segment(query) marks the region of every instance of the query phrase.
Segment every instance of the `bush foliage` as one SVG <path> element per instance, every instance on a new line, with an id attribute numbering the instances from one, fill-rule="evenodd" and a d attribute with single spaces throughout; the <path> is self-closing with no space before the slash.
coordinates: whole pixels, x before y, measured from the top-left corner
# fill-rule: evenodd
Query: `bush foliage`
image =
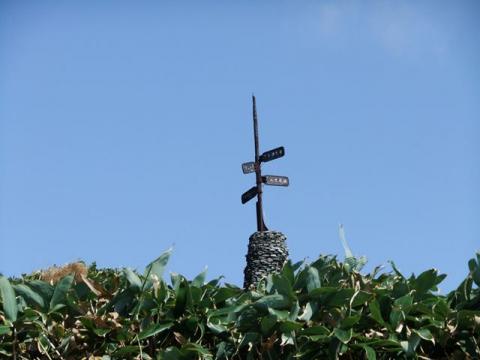
<path id="1" fill-rule="evenodd" d="M 0 357 L 22 359 L 289 359 L 472 359 L 480 357 L 480 254 L 468 262 L 469 273 L 458 288 L 446 295 L 437 294 L 437 286 L 445 277 L 432 268 L 416 276 L 405 277 L 392 265 L 392 272 L 383 273 L 379 267 L 369 274 L 360 274 L 351 258 L 342 264 L 333 256 L 321 256 L 312 263 L 287 263 L 281 273 L 270 276 L 255 289 L 247 291 L 216 279 L 206 282 L 205 271 L 191 280 L 175 273 L 171 274 L 169 283 L 163 280 L 163 272 L 170 255 L 168 251 L 148 265 L 143 274 L 127 269 L 98 269 L 94 264 L 83 274 L 77 272 L 44 281 L 39 273 L 8 280 L 0 276 Z"/>

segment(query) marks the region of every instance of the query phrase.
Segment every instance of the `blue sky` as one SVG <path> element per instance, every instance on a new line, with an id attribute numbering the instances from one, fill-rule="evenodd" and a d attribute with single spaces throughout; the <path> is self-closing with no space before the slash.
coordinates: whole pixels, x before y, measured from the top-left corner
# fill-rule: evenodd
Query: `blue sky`
<path id="1" fill-rule="evenodd" d="M 369 257 L 367 269 L 393 260 L 406 275 L 433 267 L 449 275 L 441 288 L 449 291 L 468 273 L 467 261 L 480 249 L 480 66 L 480 5 L 475 1 L 225 1 L 140 1 L 5 1 L 0 1 L 0 271 L 11 276 L 79 259 L 105 266 L 141 268 L 171 245 L 175 246 L 169 269 L 192 277 L 208 265 L 210 278 L 224 274 L 227 281 L 241 285 L 249 235 L 256 230 L 254 203 L 240 204 L 240 195 L 254 184 L 253 175 L 242 175 L 240 164 L 253 158 L 251 94 L 256 93 L 262 151 L 284 144 L 287 156 L 265 165 L 265 173 L 290 176 L 291 187 L 265 189 L 266 225 L 286 234 L 292 260 L 313 259 L 319 254 L 344 254 L 338 236 L 338 223 L 343 223 L 353 253 Z"/>

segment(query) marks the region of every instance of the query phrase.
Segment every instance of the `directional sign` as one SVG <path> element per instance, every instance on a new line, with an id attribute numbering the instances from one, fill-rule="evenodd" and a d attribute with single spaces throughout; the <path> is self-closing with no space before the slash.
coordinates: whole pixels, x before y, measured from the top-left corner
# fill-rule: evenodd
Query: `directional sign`
<path id="1" fill-rule="evenodd" d="M 246 174 L 250 173 L 255 172 L 255 162 L 247 162 L 242 164 L 242 170 L 244 174 Z"/>
<path id="2" fill-rule="evenodd" d="M 255 186 L 251 188 L 243 194 L 242 194 L 241 198 L 242 204 L 244 204 L 253 198 L 257 195 L 257 187 Z"/>
<path id="3" fill-rule="evenodd" d="M 289 181 L 288 177 L 284 176 L 277 176 L 271 175 L 267 175 L 262 177 L 262 181 L 266 184 L 268 185 L 281 186 L 287 186 L 289 185 Z"/>
<path id="4" fill-rule="evenodd" d="M 265 162 L 267 162 L 284 156 L 285 154 L 285 150 L 283 146 L 268 151 L 263 153 L 260 157 L 260 161 Z"/>

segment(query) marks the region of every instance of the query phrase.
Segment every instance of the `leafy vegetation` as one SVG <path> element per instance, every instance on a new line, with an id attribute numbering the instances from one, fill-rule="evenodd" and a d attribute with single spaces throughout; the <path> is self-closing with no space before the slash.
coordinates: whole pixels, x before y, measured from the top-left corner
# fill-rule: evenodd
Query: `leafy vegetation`
<path id="1" fill-rule="evenodd" d="M 343 263 L 330 256 L 321 256 L 312 263 L 287 263 L 281 273 L 270 276 L 254 290 L 246 291 L 231 284 L 221 284 L 219 278 L 206 282 L 206 273 L 202 272 L 191 281 L 176 273 L 171 273 L 169 283 L 163 280 L 163 272 L 170 255 L 168 251 L 146 267 L 143 274 L 127 269 L 97 269 L 95 264 L 84 270 L 57 272 L 46 281 L 44 274 L 38 273 L 10 280 L 0 276 L 0 357 L 22 359 L 289 359 L 474 359 L 480 357 L 480 254 L 468 262 L 469 273 L 458 288 L 445 296 L 437 294 L 437 286 L 445 277 L 432 268 L 416 276 L 405 277 L 392 264 L 393 272 L 381 273 L 379 268 L 368 274 L 360 274 L 352 259 Z"/>

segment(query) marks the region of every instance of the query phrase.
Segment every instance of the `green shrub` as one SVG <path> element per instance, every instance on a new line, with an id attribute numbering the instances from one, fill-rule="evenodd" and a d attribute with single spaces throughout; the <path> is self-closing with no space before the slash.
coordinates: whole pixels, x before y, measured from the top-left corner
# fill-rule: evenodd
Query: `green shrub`
<path id="1" fill-rule="evenodd" d="M 321 256 L 312 263 L 287 263 L 280 274 L 270 276 L 253 291 L 246 291 L 231 284 L 220 284 L 220 278 L 206 282 L 204 271 L 192 280 L 172 272 L 169 285 L 163 279 L 163 272 L 170 255 L 170 250 L 147 266 L 143 275 L 131 270 L 97 269 L 95 265 L 89 266 L 87 276 L 66 275 L 54 283 L 40 280 L 40 273 L 12 280 L 0 276 L 0 357 L 23 359 L 142 359 L 416 359 L 479 359 L 480 317 L 480 254 L 468 262 L 469 274 L 456 290 L 445 296 L 437 293 L 437 286 L 445 277 L 432 268 L 416 276 L 405 277 L 393 265 L 393 273 L 381 273 L 379 268 L 364 276 L 349 264 L 342 263 L 330 256 Z"/>

